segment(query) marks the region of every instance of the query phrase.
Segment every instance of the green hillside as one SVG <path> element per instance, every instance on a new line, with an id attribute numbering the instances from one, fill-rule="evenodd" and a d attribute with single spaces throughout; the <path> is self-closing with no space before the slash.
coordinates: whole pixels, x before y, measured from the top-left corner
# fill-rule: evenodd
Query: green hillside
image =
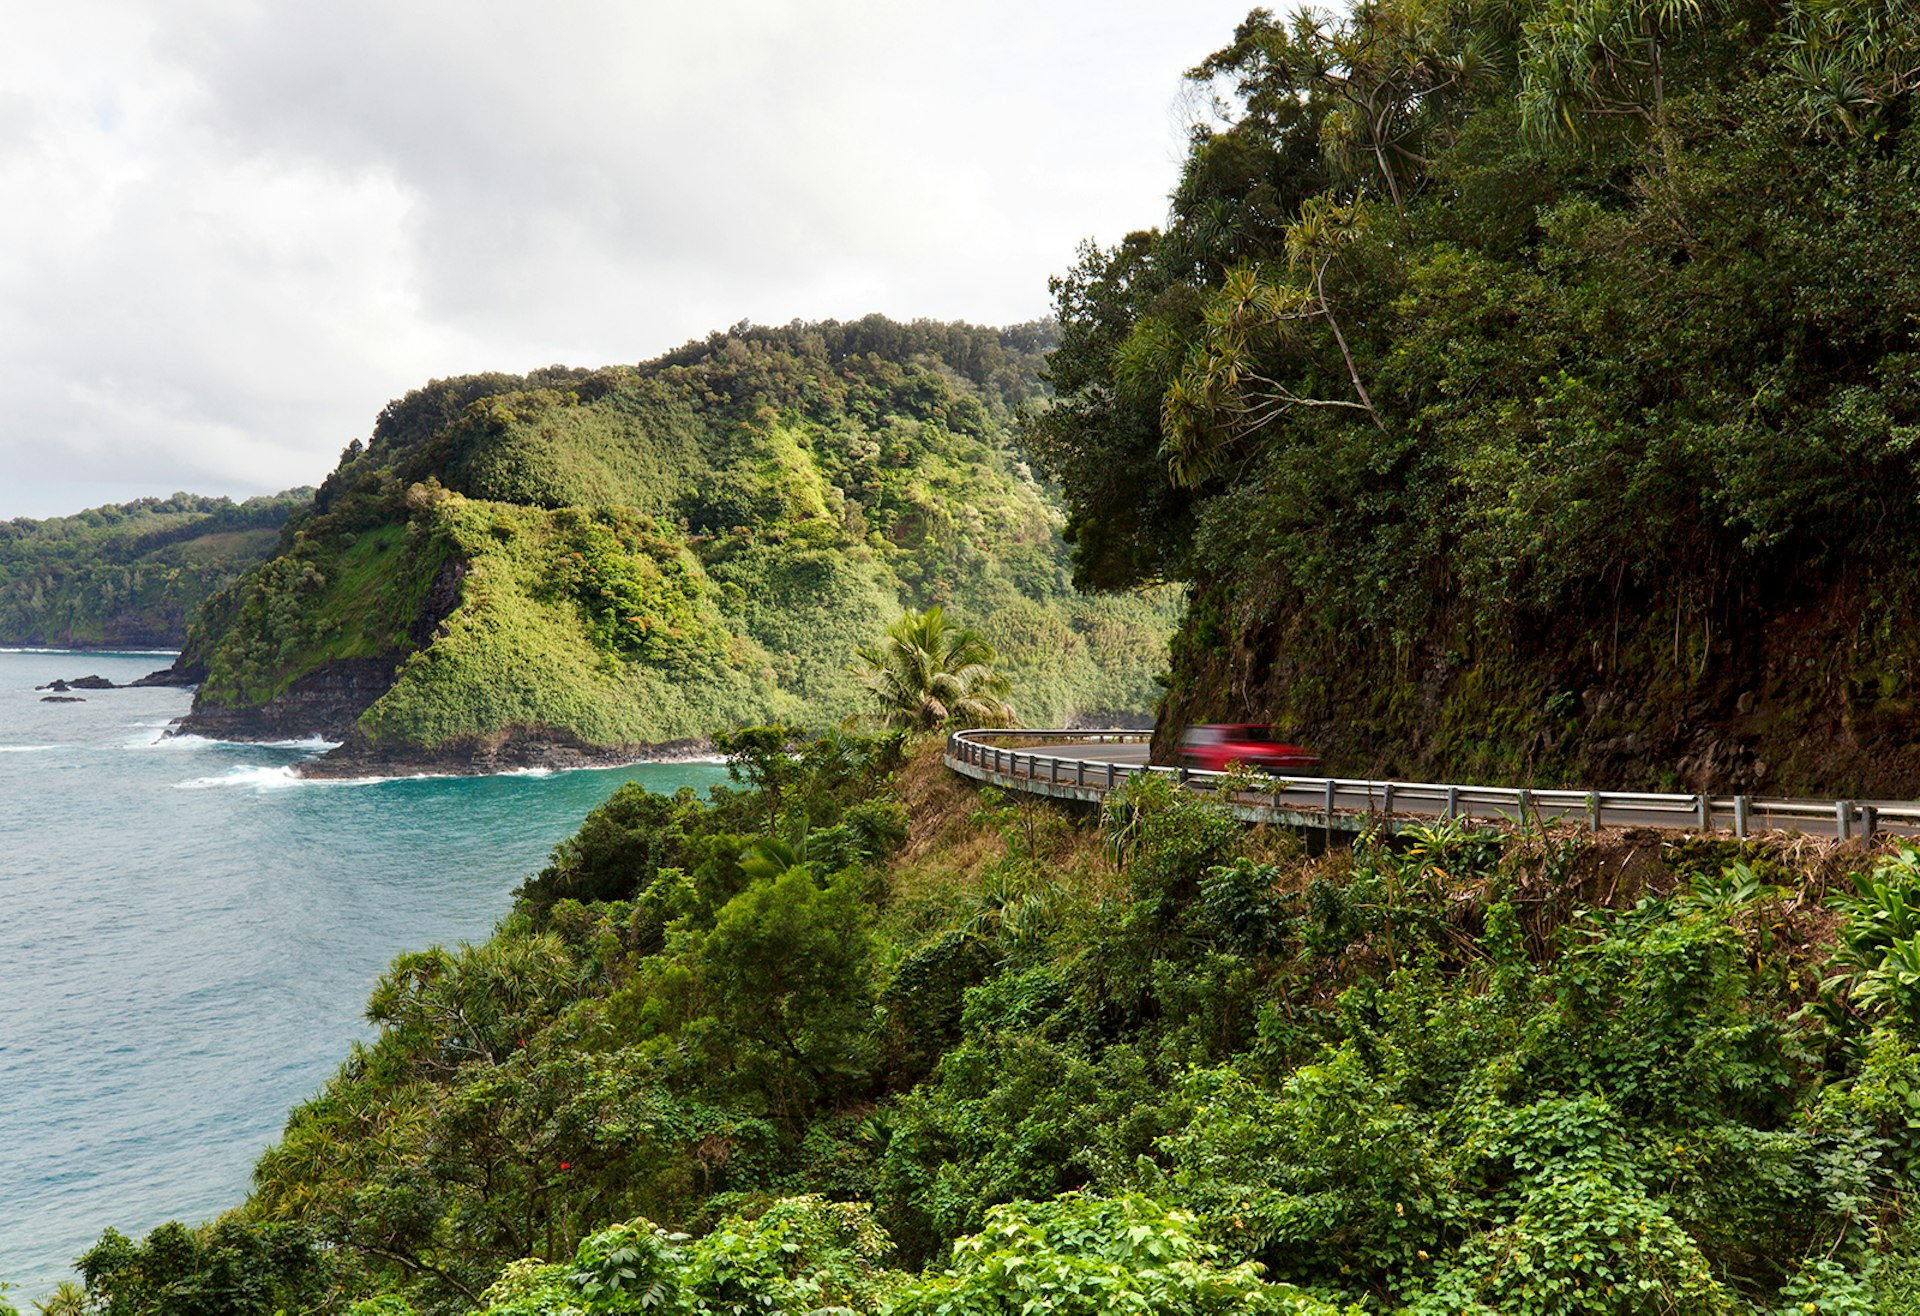
<path id="1" fill-rule="evenodd" d="M 1025 694 L 1019 713 L 1032 723 L 1148 710 L 1173 614 L 1169 595 L 1090 598 L 1073 590 L 1054 503 L 1005 444 L 1014 409 L 1034 396 L 1045 332 L 871 320 L 853 324 L 734 330 L 641 366 L 439 380 L 387 407 L 367 444 L 352 446 L 288 535 L 286 550 L 208 607 L 181 662 L 206 674 L 190 724 L 228 734 L 349 733 L 351 754 L 391 759 L 488 753 L 504 740 L 586 747 L 655 745 L 701 737 L 721 726 L 774 719 L 825 725 L 856 709 L 853 651 L 907 606 L 943 605 L 983 631 Z"/>
<path id="2" fill-rule="evenodd" d="M 1920 465 L 1920 138 L 1913 89 L 1920 72 L 1920 8 L 1890 0 L 1730 0 L 1717 4 L 1386 0 L 1321 23 L 1257 11 L 1193 77 L 1224 109 L 1192 142 L 1166 229 L 1086 252 L 1058 283 L 1062 341 L 1048 368 L 1060 400 L 1025 437 L 1063 487 L 1082 578 L 1095 586 L 1174 578 L 1194 587 L 1176 654 L 1166 726 L 1227 716 L 1285 721 L 1339 772 L 1720 790 L 1911 796 L 1920 791 Z"/>
<path id="3" fill-rule="evenodd" d="M 230 499 L 183 494 L 99 507 L 57 519 L 0 521 L 0 644 L 64 648 L 175 647 L 183 643 L 190 618 L 203 602 L 273 553 L 280 526 L 312 493 L 305 489 L 233 503 Z"/>
<path id="4" fill-rule="evenodd" d="M 1912 941 L 1920 851 L 1762 841 L 1443 826 L 1311 853 L 1297 837 L 1238 824 L 1221 804 L 1158 779 L 1133 783 L 1095 817 L 975 788 L 941 766 L 938 746 L 837 734 L 782 755 L 766 741 L 735 762 L 749 788 L 669 797 L 626 785 L 560 845 L 487 942 L 404 953 L 374 987 L 367 1014 L 376 1028 L 259 1158 L 249 1198 L 209 1226 L 164 1225 L 139 1242 L 110 1231 L 80 1261 L 96 1310 L 119 1316 L 292 1311 L 370 1316 L 733 1316 L 744 1311 L 919 1316 L 1245 1316 L 1508 1316 L 1899 1314 L 1920 1311 L 1920 1245 L 1910 1216 L 1920 1161 L 1920 1012 Z"/>

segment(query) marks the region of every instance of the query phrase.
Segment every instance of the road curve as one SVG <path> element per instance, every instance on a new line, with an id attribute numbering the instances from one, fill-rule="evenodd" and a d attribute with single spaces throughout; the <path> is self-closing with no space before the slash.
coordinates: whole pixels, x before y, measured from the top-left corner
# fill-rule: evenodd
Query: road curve
<path id="1" fill-rule="evenodd" d="M 1764 831 L 1854 839 L 1920 835 L 1920 803 L 1901 801 L 1820 801 L 1757 797 L 1548 790 L 1293 775 L 1259 779 L 1255 789 L 1236 789 L 1227 801 L 1234 813 L 1252 821 L 1353 832 L 1369 827 L 1435 821 L 1451 816 L 1491 822 L 1571 822 L 1582 826 L 1646 827 L 1685 832 L 1749 835 Z M 950 737 L 946 762 L 957 772 L 1007 788 L 1094 803 L 1129 777 L 1144 772 L 1165 773 L 1196 789 L 1226 789 L 1223 774 L 1149 766 L 1145 731 L 966 732 Z"/>

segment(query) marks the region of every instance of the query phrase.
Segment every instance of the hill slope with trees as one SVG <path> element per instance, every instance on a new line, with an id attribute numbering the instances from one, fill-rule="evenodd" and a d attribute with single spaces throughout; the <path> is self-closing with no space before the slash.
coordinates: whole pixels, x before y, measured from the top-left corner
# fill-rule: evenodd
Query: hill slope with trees
<path id="1" fill-rule="evenodd" d="M 1048 364 L 1059 399 L 1024 438 L 1065 492 L 1080 579 L 1093 587 L 1169 579 L 1192 583 L 1164 726 L 1214 719 L 1285 722 L 1342 773 L 1910 797 L 1920 791 L 1920 463 L 1920 138 L 1913 89 L 1920 76 L 1920 10 L 1902 0 L 1468 0 L 1370 0 L 1343 18 L 1255 14 L 1191 76 L 1219 113 L 1194 135 L 1166 228 L 1090 249 L 1056 283 L 1062 344 Z"/>
<path id="2" fill-rule="evenodd" d="M 907 608 L 943 606 L 982 632 L 1025 695 L 1018 713 L 1032 723 L 1146 711 L 1155 697 L 1173 613 L 1170 596 L 1087 597 L 1072 588 L 1055 504 L 1006 445 L 1013 411 L 1036 395 L 1045 328 L 988 329 L 872 318 L 856 323 L 734 329 L 640 366 L 439 380 L 387 407 L 367 444 L 350 446 L 277 557 L 207 607 L 182 653 L 181 668 L 204 678 L 187 729 L 226 736 L 332 735 L 348 741 L 323 770 L 578 761 L 692 740 L 725 725 L 781 719 L 825 725 L 851 713 L 861 695 L 854 650 Z"/>
<path id="3" fill-rule="evenodd" d="M 835 734 L 809 744 L 761 727 L 731 741 L 739 786 L 705 800 L 623 787 L 524 886 L 491 940 L 401 955 L 373 992 L 367 1015 L 377 1028 L 259 1159 L 249 1200 L 207 1227 L 162 1226 L 141 1242 L 110 1232 L 80 1261 L 94 1304 L 108 1316 L 346 1310 L 357 1316 L 854 1311 L 909 1316 L 1291 1313 L 1908 1313 L 1920 1310 L 1920 1249 L 1907 1222 L 1920 1154 L 1920 998 L 1913 969 L 1920 852 L 1631 834 L 1442 827 L 1313 854 L 1294 836 L 1244 827 L 1220 803 L 1155 780 L 1135 783 L 1093 817 L 976 788 L 942 767 L 938 743 Z"/>
<path id="4" fill-rule="evenodd" d="M 241 502 L 183 494 L 99 507 L 64 517 L 0 522 L 0 644 L 58 648 L 177 647 L 185 641 L 189 621 L 202 604 L 273 553 L 281 525 L 310 498 L 311 490 L 301 489 Z"/>

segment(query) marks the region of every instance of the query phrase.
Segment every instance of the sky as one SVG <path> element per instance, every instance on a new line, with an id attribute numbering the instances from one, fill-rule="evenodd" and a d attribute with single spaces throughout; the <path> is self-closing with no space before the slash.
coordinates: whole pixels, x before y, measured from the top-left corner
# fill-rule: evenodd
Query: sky
<path id="1" fill-rule="evenodd" d="M 237 497 L 319 482 L 386 402 L 434 376 L 640 361 L 743 320 L 766 324 L 887 314 L 1005 325 L 1049 314 L 1048 283 L 1087 238 L 1106 245 L 1162 221 L 1197 103 L 1180 74 L 1228 41 L 1251 0 L 706 0 L 328 0 L 69 0 L 9 7 L 0 85 L 0 518 L 52 515 L 177 490 Z"/>

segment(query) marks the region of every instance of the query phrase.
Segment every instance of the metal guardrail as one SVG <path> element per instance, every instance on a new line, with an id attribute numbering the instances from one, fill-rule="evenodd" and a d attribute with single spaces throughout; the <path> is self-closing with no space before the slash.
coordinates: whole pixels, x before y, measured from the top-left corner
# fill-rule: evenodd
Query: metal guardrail
<path id="1" fill-rule="evenodd" d="M 1596 831 L 1608 826 L 1648 826 L 1688 832 L 1728 831 L 1741 839 L 1756 831 L 1797 831 L 1872 841 L 1881 834 L 1920 835 L 1920 802 L 1812 801 L 1749 796 L 1540 789 L 1299 776 L 1258 778 L 1249 787 L 1245 775 L 1110 760 L 1087 754 L 1059 755 L 1044 752 L 1046 748 L 1146 742 L 1150 731 L 966 730 L 949 735 L 944 759 L 950 768 L 970 777 L 1037 794 L 1096 801 L 1137 775 L 1165 776 L 1191 788 L 1217 790 L 1232 787 L 1226 801 L 1233 813 L 1248 820 L 1353 831 L 1383 823 L 1391 829 L 1395 817 L 1519 822 L 1575 821 Z"/>

